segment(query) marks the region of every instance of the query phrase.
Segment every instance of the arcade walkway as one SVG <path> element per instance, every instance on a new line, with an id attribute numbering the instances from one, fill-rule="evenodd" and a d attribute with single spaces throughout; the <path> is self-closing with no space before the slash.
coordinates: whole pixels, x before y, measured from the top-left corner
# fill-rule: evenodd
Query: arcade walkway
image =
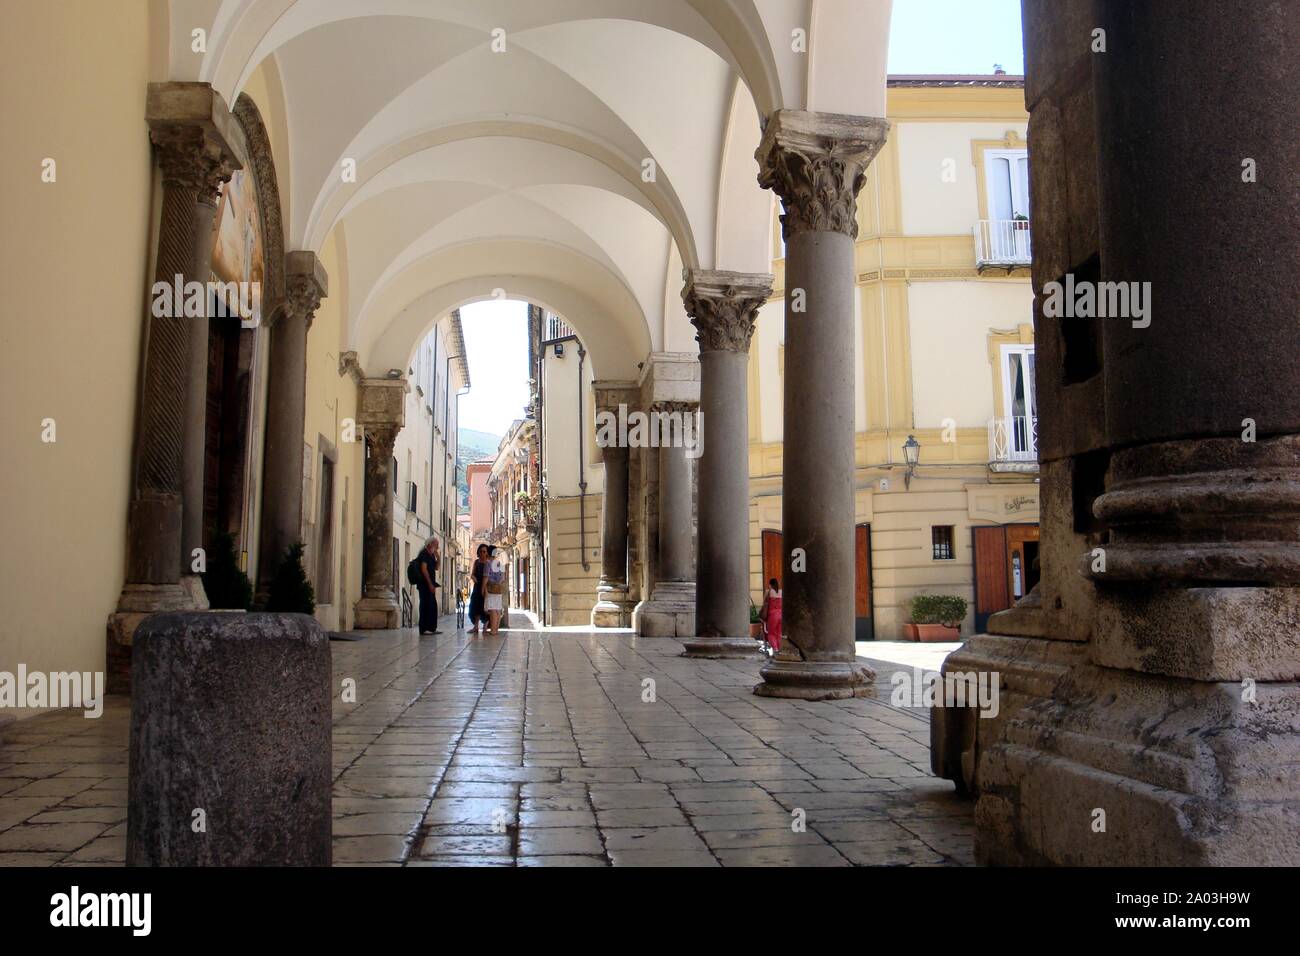
<path id="1" fill-rule="evenodd" d="M 337 688 L 349 677 L 356 681 L 356 702 L 335 704 L 334 863 L 341 865 L 966 865 L 973 863 L 971 805 L 954 797 L 951 783 L 929 776 L 925 718 L 874 699 L 813 703 L 753 697 L 757 662 L 685 660 L 672 639 L 638 640 L 626 632 L 504 630 L 499 637 L 470 641 L 446 618 L 441 636 L 419 640 L 409 632 L 357 632 L 331 644 Z M 114 698 L 99 721 L 58 713 L 13 726 L 0 748 L 0 865 L 121 863 L 125 850 L 127 706 Z M 797 815 L 807 822 L 803 833 L 791 827 Z"/>

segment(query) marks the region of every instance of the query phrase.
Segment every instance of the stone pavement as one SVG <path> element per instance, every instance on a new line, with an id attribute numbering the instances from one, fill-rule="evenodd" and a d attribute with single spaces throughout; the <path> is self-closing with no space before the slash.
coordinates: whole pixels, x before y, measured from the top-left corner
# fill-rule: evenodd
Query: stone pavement
<path id="1" fill-rule="evenodd" d="M 874 699 L 813 703 L 753 697 L 758 662 L 686 660 L 674 639 L 638 639 L 629 632 L 511 630 L 471 641 L 447 618 L 438 637 L 417 638 L 413 632 L 369 632 L 331 643 L 336 688 L 335 725 L 334 861 L 338 865 L 817 865 L 967 865 L 973 863 L 971 806 L 928 772 L 928 727 L 924 718 Z M 12 726 L 0 748 L 0 865 L 119 865 L 124 857 L 128 706 L 112 698 L 98 721 L 61 711 Z M 356 681 L 355 703 L 342 701 L 347 679 Z"/>

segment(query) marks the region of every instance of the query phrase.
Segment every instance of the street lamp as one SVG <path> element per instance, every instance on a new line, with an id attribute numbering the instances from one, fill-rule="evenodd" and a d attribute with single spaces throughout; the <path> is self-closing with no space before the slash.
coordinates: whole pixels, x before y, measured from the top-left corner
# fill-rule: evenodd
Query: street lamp
<path id="1" fill-rule="evenodd" d="M 905 461 L 907 465 L 907 470 L 904 476 L 905 488 L 910 489 L 910 482 L 915 473 L 916 467 L 919 461 L 920 444 L 913 435 L 909 435 L 907 440 L 902 446 Z"/>

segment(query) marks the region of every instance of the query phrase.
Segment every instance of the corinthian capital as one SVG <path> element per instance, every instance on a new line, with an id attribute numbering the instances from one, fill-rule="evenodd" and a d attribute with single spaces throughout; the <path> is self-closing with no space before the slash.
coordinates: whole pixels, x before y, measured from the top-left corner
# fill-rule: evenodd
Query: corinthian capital
<path id="1" fill-rule="evenodd" d="M 774 277 L 770 274 L 756 274 L 722 271 L 690 270 L 682 295 L 686 311 L 697 331 L 697 339 L 701 352 L 726 350 L 744 353 L 748 351 L 758 310 L 772 294 Z"/>
<path id="2" fill-rule="evenodd" d="M 382 465 L 386 465 L 391 458 L 401 426 L 390 424 L 367 424 L 364 428 L 364 434 L 371 447 L 371 459 Z"/>
<path id="3" fill-rule="evenodd" d="M 882 118 L 779 109 L 769 118 L 755 156 L 760 166 L 758 181 L 763 188 L 770 188 L 781 197 L 785 211 L 781 218 L 785 240 L 804 231 L 835 231 L 857 238 L 856 197 L 862 186 L 867 168 L 884 143 L 890 125 Z"/>
<path id="4" fill-rule="evenodd" d="M 172 82 L 151 84 L 147 93 L 146 114 L 151 140 L 158 151 L 158 160 L 165 186 L 194 190 L 200 202 L 216 205 L 221 185 L 244 165 L 239 158 L 244 148 L 242 133 L 221 96 L 205 83 Z"/>
<path id="5" fill-rule="evenodd" d="M 328 287 L 327 275 L 317 255 L 309 251 L 292 251 L 285 256 L 286 291 L 286 311 L 291 318 L 304 321 L 309 329 L 322 298 L 327 295 Z"/>

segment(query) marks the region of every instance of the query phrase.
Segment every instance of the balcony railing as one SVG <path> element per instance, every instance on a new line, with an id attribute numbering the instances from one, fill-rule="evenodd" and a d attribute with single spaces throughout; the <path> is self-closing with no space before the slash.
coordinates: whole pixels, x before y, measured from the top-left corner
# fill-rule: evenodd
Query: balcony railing
<path id="1" fill-rule="evenodd" d="M 991 419 L 988 426 L 989 448 L 989 459 L 991 463 L 1021 462 L 1036 463 L 1038 458 L 1037 435 L 1037 417 L 1015 416 Z"/>
<path id="2" fill-rule="evenodd" d="M 1027 220 L 986 220 L 978 220 L 974 228 L 975 251 L 977 268 L 992 266 L 1010 267 L 1032 265 L 1032 254 L 1029 224 Z"/>

